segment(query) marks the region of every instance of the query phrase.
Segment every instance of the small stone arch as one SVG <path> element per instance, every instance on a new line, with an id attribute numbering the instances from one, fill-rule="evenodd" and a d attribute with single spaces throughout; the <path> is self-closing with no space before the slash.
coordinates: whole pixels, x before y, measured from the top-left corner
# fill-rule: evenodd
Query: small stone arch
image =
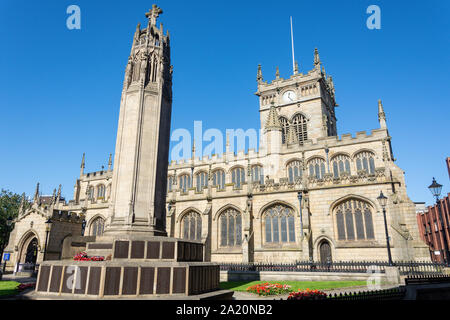
<path id="1" fill-rule="evenodd" d="M 105 226 L 106 220 L 106 219 L 103 215 L 99 214 L 95 214 L 91 219 L 90 218 L 87 225 L 85 229 L 86 230 L 88 231 L 89 235 L 91 235 L 91 232 L 92 224 L 99 219 L 102 219 Z"/>
<path id="2" fill-rule="evenodd" d="M 238 168 L 243 169 L 245 172 L 245 167 L 242 165 L 236 165 L 232 166 L 228 171 L 228 175 L 229 173 L 231 176 L 232 171 Z"/>
<path id="3" fill-rule="evenodd" d="M 331 263 L 333 260 L 335 250 L 334 249 L 335 247 L 332 242 L 328 237 L 322 236 L 317 242 L 316 248 L 317 256 L 317 260 L 323 263 L 330 261 Z"/>
<path id="4" fill-rule="evenodd" d="M 294 213 L 297 217 L 299 214 L 296 206 L 293 205 L 285 201 L 281 200 L 274 200 L 264 205 L 259 211 L 257 217 L 259 219 L 261 218 L 266 209 L 274 205 L 279 204 L 284 205 L 291 208 L 294 212 Z"/>
<path id="5" fill-rule="evenodd" d="M 191 174 L 191 172 L 187 170 L 184 170 L 180 172 L 177 172 L 177 175 L 176 175 L 178 179 L 180 176 L 188 175 L 189 177 Z"/>
<path id="6" fill-rule="evenodd" d="M 348 157 L 350 159 L 352 159 L 352 157 L 349 153 L 341 151 L 335 153 L 333 153 L 329 160 L 330 160 L 331 163 L 334 159 L 335 158 L 339 156 L 340 155 L 342 155 Z"/>
<path id="7" fill-rule="evenodd" d="M 367 202 L 368 203 L 373 207 L 375 211 L 379 212 L 381 209 L 378 205 L 377 203 L 366 197 L 354 194 L 349 194 L 347 195 L 342 197 L 332 202 L 329 208 L 329 210 L 328 215 L 332 215 L 333 210 L 341 203 L 351 199 L 354 199 Z"/>
<path id="8" fill-rule="evenodd" d="M 215 167 L 217 168 L 213 168 L 211 172 L 212 172 L 212 174 L 216 173 L 218 171 L 224 171 L 222 172 L 226 173 L 226 170 L 224 168 L 220 167 Z"/>
<path id="9" fill-rule="evenodd" d="M 230 208 L 233 209 L 237 210 L 239 213 L 243 214 L 243 211 L 235 205 L 231 204 L 227 204 L 223 206 L 218 210 L 217 210 L 215 214 L 214 213 L 213 221 L 215 221 L 217 220 L 221 213 Z"/>
<path id="10" fill-rule="evenodd" d="M 194 176 L 196 176 L 201 173 L 203 173 L 208 174 L 208 170 L 204 169 L 200 169 L 194 172 Z"/>
<path id="11" fill-rule="evenodd" d="M 313 243 L 313 247 L 317 249 L 320 242 L 324 240 L 328 241 L 332 245 L 332 249 L 334 249 L 336 247 L 336 243 L 334 239 L 329 236 L 325 234 L 322 234 L 315 239 Z"/>
<path id="12" fill-rule="evenodd" d="M 310 161 L 316 158 L 320 159 L 324 161 L 326 161 L 325 157 L 324 157 L 320 155 L 313 155 L 306 159 L 305 163 L 307 164 L 305 165 L 308 165 Z"/>
<path id="13" fill-rule="evenodd" d="M 360 149 L 354 152 L 351 156 L 352 159 L 356 159 L 355 158 L 359 153 L 363 152 L 367 152 L 372 153 L 376 158 L 377 154 L 373 149 L 365 148 L 361 148 L 363 149 Z"/>
<path id="14" fill-rule="evenodd" d="M 181 211 L 176 220 L 177 223 L 181 222 L 182 218 L 188 213 L 192 211 L 193 211 L 201 215 L 202 214 L 200 210 L 196 208 L 193 207 L 189 207 Z"/>
<path id="15" fill-rule="evenodd" d="M 291 117 L 289 121 L 291 122 L 289 123 L 292 123 L 295 117 L 299 115 L 303 116 L 306 120 L 308 122 L 310 121 L 310 117 L 308 117 L 305 113 L 298 111 L 294 113 Z"/>
<path id="16" fill-rule="evenodd" d="M 202 237 L 202 229 L 203 219 L 202 214 L 198 209 L 189 208 L 184 210 L 179 216 L 177 222 L 178 226 L 177 228 L 179 232 L 179 238 L 192 240 L 195 241 L 201 241 Z M 189 220 L 189 215 L 192 217 Z"/>
<path id="17" fill-rule="evenodd" d="M 294 158 L 290 158 L 284 162 L 284 167 L 286 167 L 291 163 L 295 161 L 300 161 L 300 162 L 304 161 L 302 159 L 297 157 L 292 157 Z"/>
<path id="18" fill-rule="evenodd" d="M 26 256 L 28 247 L 35 238 L 37 242 L 37 246 L 38 254 L 41 249 L 41 242 L 38 235 L 36 231 L 32 229 L 31 229 L 24 233 L 24 234 L 21 238 L 18 244 L 18 251 L 17 262 L 20 263 L 24 263 L 25 261 Z"/>

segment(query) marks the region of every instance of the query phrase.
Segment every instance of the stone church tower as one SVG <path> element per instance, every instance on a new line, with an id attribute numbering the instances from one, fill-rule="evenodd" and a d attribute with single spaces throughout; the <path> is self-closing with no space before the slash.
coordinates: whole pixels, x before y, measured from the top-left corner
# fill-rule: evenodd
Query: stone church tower
<path id="1" fill-rule="evenodd" d="M 149 233 L 155 235 L 166 235 L 165 228 L 165 209 L 168 159 L 172 100 L 172 67 L 170 63 L 170 34 L 164 35 L 161 23 L 159 29 L 156 25 L 156 19 L 162 11 L 158 8 L 154 8 L 147 14 L 148 22 L 147 28 L 142 29 L 138 23 L 133 40 L 132 48 L 126 69 L 121 101 L 114 164 L 115 164 L 112 187 L 110 213 L 107 218 L 105 234 L 118 233 L 126 233 L 133 231 Z"/>

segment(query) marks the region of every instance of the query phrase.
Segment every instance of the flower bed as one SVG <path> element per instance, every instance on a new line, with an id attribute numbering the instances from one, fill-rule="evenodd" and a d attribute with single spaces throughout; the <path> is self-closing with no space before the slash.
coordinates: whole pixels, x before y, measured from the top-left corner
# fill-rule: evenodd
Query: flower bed
<path id="1" fill-rule="evenodd" d="M 74 260 L 77 261 L 103 261 L 106 259 L 102 256 L 98 256 L 88 257 L 87 253 L 85 252 L 81 252 L 74 256 Z"/>
<path id="2" fill-rule="evenodd" d="M 257 294 L 261 296 L 277 295 L 289 293 L 290 291 L 291 286 L 277 283 L 261 283 L 263 284 L 258 284 L 251 286 L 246 289 L 247 292 Z"/>
<path id="3" fill-rule="evenodd" d="M 296 292 L 291 292 L 288 297 L 287 300 L 321 300 L 326 299 L 327 295 L 325 292 L 317 290 L 313 290 L 308 289 L 304 290 L 299 290 Z"/>
<path id="4" fill-rule="evenodd" d="M 37 283 L 25 283 L 27 284 L 22 283 L 17 286 L 17 290 L 20 292 L 21 291 L 23 291 L 27 289 L 34 288 L 36 284 Z"/>

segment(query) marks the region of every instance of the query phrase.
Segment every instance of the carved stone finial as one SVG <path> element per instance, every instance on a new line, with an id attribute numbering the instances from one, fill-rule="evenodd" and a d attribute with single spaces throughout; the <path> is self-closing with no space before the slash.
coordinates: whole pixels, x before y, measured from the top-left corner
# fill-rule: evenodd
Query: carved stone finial
<path id="1" fill-rule="evenodd" d="M 277 65 L 276 70 L 276 79 L 279 79 L 280 77 L 279 67 Z"/>
<path id="2" fill-rule="evenodd" d="M 257 81 L 259 82 L 263 81 L 263 77 L 262 72 L 261 64 L 258 65 L 257 77 Z"/>
<path id="3" fill-rule="evenodd" d="M 382 101 L 380 100 L 378 100 L 378 119 L 380 124 L 380 128 L 384 129 L 387 128 L 386 121 L 386 117 L 382 103 Z"/>
<path id="4" fill-rule="evenodd" d="M 296 61 L 295 60 L 294 69 L 294 74 L 298 74 L 299 68 L 298 62 Z"/>
<path id="5" fill-rule="evenodd" d="M 145 14 L 146 16 L 149 20 L 149 24 L 152 25 L 156 25 L 157 17 L 158 19 L 159 15 L 163 13 L 162 9 L 155 4 L 153 4 L 151 9 Z"/>
<path id="6" fill-rule="evenodd" d="M 274 104 L 272 104 L 269 111 L 268 117 L 266 122 L 265 129 L 267 131 L 276 130 L 280 131 L 282 130 L 280 121 L 275 107 Z"/>
<path id="7" fill-rule="evenodd" d="M 109 155 L 108 166 L 108 171 L 111 171 L 112 163 L 112 154 Z"/>
<path id="8" fill-rule="evenodd" d="M 36 188 L 34 198 L 34 203 L 38 203 L 40 198 L 39 193 L 39 183 L 38 181 Z"/>
<path id="9" fill-rule="evenodd" d="M 80 175 L 81 177 L 84 173 L 85 165 L 85 153 L 83 153 L 81 164 L 80 169 Z"/>
<path id="10" fill-rule="evenodd" d="M 314 65 L 316 66 L 320 64 L 321 64 L 320 58 L 319 55 L 318 50 L 319 49 L 315 48 L 314 55 Z"/>

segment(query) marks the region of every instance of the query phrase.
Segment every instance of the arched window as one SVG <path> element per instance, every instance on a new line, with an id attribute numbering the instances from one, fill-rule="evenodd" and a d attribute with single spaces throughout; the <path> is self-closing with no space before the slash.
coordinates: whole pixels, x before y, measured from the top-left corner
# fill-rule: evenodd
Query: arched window
<path id="1" fill-rule="evenodd" d="M 360 152 L 355 156 L 357 169 L 359 171 L 363 170 L 367 172 L 369 174 L 374 174 L 375 172 L 374 155 L 372 152 L 366 151 L 362 151 L 364 152 Z"/>
<path id="2" fill-rule="evenodd" d="M 241 167 L 237 167 L 239 168 L 234 168 L 232 171 L 232 184 L 233 182 L 236 188 L 240 188 L 245 181 L 245 170 Z"/>
<path id="3" fill-rule="evenodd" d="M 87 191 L 87 194 L 88 200 L 94 200 L 94 187 L 92 186 L 90 186 Z"/>
<path id="4" fill-rule="evenodd" d="M 282 133 L 282 144 L 285 144 L 288 138 L 288 134 L 289 122 L 285 117 L 279 117 L 280 125 L 281 123 Z"/>
<path id="5" fill-rule="evenodd" d="M 219 218 L 219 226 L 220 242 L 220 246 L 227 247 L 240 246 L 242 242 L 242 218 L 241 213 L 231 207 L 222 213 Z"/>
<path id="6" fill-rule="evenodd" d="M 171 192 L 173 187 L 174 177 L 172 176 L 170 176 L 168 177 L 167 192 Z"/>
<path id="7" fill-rule="evenodd" d="M 325 161 L 321 158 L 313 158 L 308 162 L 309 174 L 310 177 L 314 177 L 318 179 L 322 179 L 324 177 L 325 173 Z"/>
<path id="8" fill-rule="evenodd" d="M 187 192 L 191 185 L 191 180 L 190 175 L 186 174 L 179 176 L 179 187 L 182 192 L 185 193 Z"/>
<path id="9" fill-rule="evenodd" d="M 212 180 L 213 186 L 215 186 L 220 190 L 226 189 L 225 188 L 225 172 L 222 170 L 220 169 L 213 172 Z"/>
<path id="10" fill-rule="evenodd" d="M 90 235 L 93 236 L 99 236 L 103 235 L 104 229 L 104 224 L 105 220 L 101 217 L 97 217 L 91 224 L 90 231 Z"/>
<path id="11" fill-rule="evenodd" d="M 251 169 L 251 174 L 252 182 L 259 182 L 260 184 L 264 184 L 264 178 L 263 167 L 259 165 L 253 165 Z"/>
<path id="12" fill-rule="evenodd" d="M 344 173 L 348 173 L 346 174 L 350 175 L 350 158 L 345 155 L 341 154 L 336 156 L 332 159 L 332 161 L 333 173 L 335 178 L 341 177 L 340 176 Z"/>
<path id="13" fill-rule="evenodd" d="M 265 232 L 265 241 L 267 244 L 274 243 L 280 243 L 295 242 L 295 228 L 294 213 L 292 208 L 286 206 L 281 204 L 277 204 L 272 206 L 265 210 L 263 217 Z"/>
<path id="14" fill-rule="evenodd" d="M 369 240 L 374 239 L 374 231 L 372 215 L 372 207 L 367 202 L 356 199 L 351 199 L 343 202 L 335 208 L 335 213 L 337 230 L 338 240 Z"/>
<path id="15" fill-rule="evenodd" d="M 288 176 L 290 184 L 295 182 L 297 178 L 301 178 L 302 176 L 302 165 L 300 161 L 296 160 L 288 163 L 287 168 Z"/>
<path id="16" fill-rule="evenodd" d="M 202 192 L 204 188 L 206 188 L 208 185 L 208 174 L 205 172 L 199 172 L 196 176 L 196 184 L 197 192 Z"/>
<path id="17" fill-rule="evenodd" d="M 104 199 L 105 197 L 105 187 L 102 183 L 101 185 L 97 186 L 97 198 L 100 199 Z"/>
<path id="18" fill-rule="evenodd" d="M 112 184 L 110 184 L 112 183 L 108 184 L 107 191 L 107 198 L 110 199 L 111 197 Z"/>
<path id="19" fill-rule="evenodd" d="M 307 120 L 305 116 L 301 114 L 296 114 L 292 120 L 292 125 L 295 131 L 298 140 L 300 145 L 304 145 L 302 143 L 308 139 L 307 132 Z"/>
<path id="20" fill-rule="evenodd" d="M 181 225 L 182 229 L 182 235 L 183 239 L 190 240 L 197 240 L 197 241 L 201 240 L 201 236 L 202 224 L 201 215 L 196 212 L 192 211 L 188 213 L 183 217 Z"/>

